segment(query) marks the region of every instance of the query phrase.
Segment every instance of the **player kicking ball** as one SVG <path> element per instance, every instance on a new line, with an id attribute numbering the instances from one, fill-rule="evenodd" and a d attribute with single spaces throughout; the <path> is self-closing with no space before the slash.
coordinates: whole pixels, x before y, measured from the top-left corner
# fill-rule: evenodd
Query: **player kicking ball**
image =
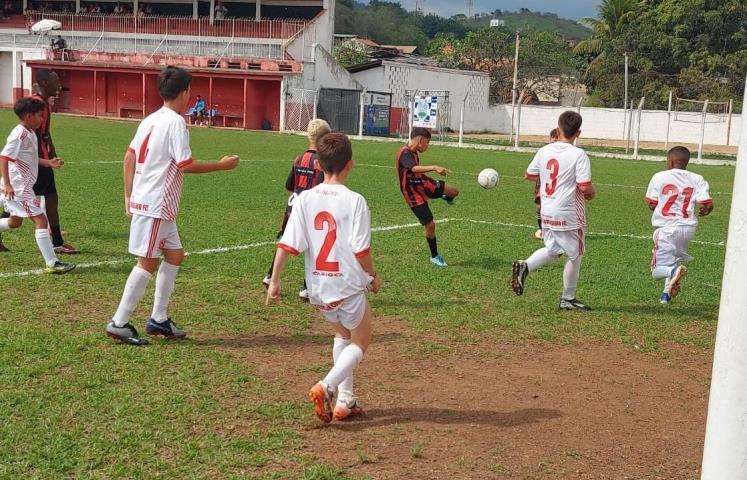
<path id="1" fill-rule="evenodd" d="M 396 163 L 401 191 L 408 205 L 425 230 L 425 234 L 431 255 L 430 262 L 439 267 L 444 268 L 448 266 L 438 251 L 436 236 L 436 225 L 428 203 L 429 199 L 440 198 L 444 199 L 448 204 L 452 204 L 454 200 L 459 194 L 458 189 L 440 180 L 434 180 L 425 174 L 429 172 L 435 172 L 445 177 L 449 172 L 446 168 L 436 165 L 424 166 L 420 164 L 419 155 L 428 150 L 431 137 L 430 131 L 424 128 L 417 127 L 412 130 L 410 142 L 398 151 Z"/>
<path id="2" fill-rule="evenodd" d="M 318 307 L 325 319 L 333 324 L 335 335 L 333 346 L 333 367 L 324 378 L 310 389 L 309 397 L 315 406 L 316 415 L 325 423 L 334 420 L 343 420 L 360 413 L 361 409 L 353 392 L 353 375 L 371 341 L 372 313 L 367 297 L 368 290 L 378 293 L 380 284 L 370 252 L 370 212 L 365 199 L 359 194 L 348 189 L 345 183 L 354 165 L 350 141 L 343 133 L 330 133 L 320 138 L 317 143 L 319 162 L 325 176 L 324 183 L 297 196 L 284 233 L 278 244 L 273 272 L 267 294 L 266 304 L 278 301 L 281 292 L 280 277 L 289 255 L 305 254 L 305 273 L 310 303 Z"/>
<path id="3" fill-rule="evenodd" d="M 189 142 L 189 136 L 183 114 L 189 104 L 191 74 L 183 69 L 170 66 L 161 71 L 157 79 L 158 90 L 164 105 L 141 122 L 124 158 L 124 195 L 126 215 L 131 218 L 129 242 L 129 251 L 139 259 L 127 280 L 119 307 L 105 330 L 107 335 L 126 344 L 145 345 L 149 340 L 141 338 L 129 319 L 141 299 L 152 276 L 158 269 L 152 315 L 146 326 L 145 333 L 172 339 L 186 338 L 186 334 L 166 314 L 175 283 L 176 275 L 185 256 L 175 222 L 179 207 L 184 173 L 205 173 L 236 168 L 239 156 L 226 156 L 217 162 L 197 162 L 193 160 Z"/>
<path id="4" fill-rule="evenodd" d="M 48 231 L 48 221 L 39 201 L 35 195 L 34 189 L 40 165 L 44 167 L 58 169 L 65 163 L 59 158 L 39 158 L 38 141 L 34 131 L 41 127 L 46 103 L 27 96 L 17 101 L 14 106 L 14 111 L 21 122 L 11 132 L 0 155 L 0 174 L 2 178 L 0 193 L 5 204 L 5 209 L 10 215 L 6 218 L 0 218 L 0 233 L 21 227 L 24 218 L 29 218 L 35 223 L 35 239 L 46 264 L 45 273 L 64 274 L 74 269 L 77 265 L 60 262 L 55 253 L 51 237 Z"/>
<path id="5" fill-rule="evenodd" d="M 586 222 L 585 201 L 592 200 L 595 196 L 595 189 L 591 181 L 591 171 L 589 158 L 584 151 L 572 144 L 581 135 L 582 116 L 575 112 L 567 111 L 560 115 L 558 122 L 558 141 L 541 148 L 537 153 L 527 169 L 525 176 L 530 181 L 540 180 L 541 216 L 544 247 L 536 251 L 527 259 L 514 262 L 512 274 L 512 289 L 516 295 L 523 295 L 528 274 L 557 259 L 564 253 L 567 257 L 563 277 L 564 288 L 559 305 L 561 310 L 590 310 L 589 306 L 577 300 L 575 296 L 580 273 L 581 262 L 585 247 L 584 242 Z"/>
<path id="6" fill-rule="evenodd" d="M 660 295 L 660 303 L 668 304 L 680 293 L 682 280 L 687 275 L 687 269 L 682 263 L 692 260 L 686 250 L 694 237 L 698 223 L 698 216 L 710 215 L 714 207 L 709 191 L 709 183 L 700 175 L 687 171 L 687 167 L 690 159 L 690 152 L 686 147 L 678 146 L 669 150 L 666 162 L 667 170 L 655 174 L 650 181 L 645 199 L 652 211 L 652 224 L 656 229 L 653 235 L 654 244 L 651 268 L 653 279 L 664 280 L 664 289 Z M 699 206 L 697 217 L 695 213 L 695 205 Z"/>

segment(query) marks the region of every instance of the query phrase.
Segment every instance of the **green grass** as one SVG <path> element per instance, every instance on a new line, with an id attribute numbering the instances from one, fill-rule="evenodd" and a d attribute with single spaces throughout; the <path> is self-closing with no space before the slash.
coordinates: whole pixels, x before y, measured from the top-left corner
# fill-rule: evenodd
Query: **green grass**
<path id="1" fill-rule="evenodd" d="M 303 452 L 303 437 L 310 415 L 301 393 L 283 402 L 274 402 L 284 385 L 264 383 L 255 373 L 256 364 L 211 341 L 240 333 L 248 336 L 282 331 L 288 345 L 269 346 L 267 352 L 281 356 L 298 339 L 308 339 L 311 322 L 317 321 L 308 306 L 290 300 L 270 309 L 263 307 L 264 291 L 259 285 L 272 255 L 272 246 L 188 257 L 180 272 L 170 313 L 192 336 L 192 342 L 158 343 L 142 349 L 116 345 L 103 335 L 103 328 L 115 309 L 133 262 L 127 253 L 128 222 L 123 213 L 121 159 L 137 124 L 56 116 L 52 130 L 59 151 L 68 163 L 57 175 L 64 227 L 70 230 L 69 240 L 84 252 L 74 259 L 81 264 L 116 261 L 61 277 L 32 275 L 0 277 L 3 302 L 0 326 L 0 478 L 278 478 L 339 479 L 347 476 Z M 682 296 L 666 309 L 656 303 L 660 286 L 649 275 L 650 240 L 622 236 L 650 236 L 650 214 L 642 200 L 645 185 L 660 164 L 594 158 L 594 179 L 599 185 L 599 198 L 589 204 L 590 230 L 578 296 L 596 309 L 583 314 L 557 312 L 563 264 L 551 265 L 531 276 L 526 295 L 518 298 L 509 293 L 508 276 L 512 260 L 528 256 L 539 244 L 533 237 L 532 185 L 520 179 L 530 155 L 434 147 L 422 156 L 424 163 L 440 163 L 456 171 L 448 178 L 463 191 L 455 206 L 433 202 L 435 217 L 456 219 L 438 226 L 439 246 L 451 267 L 438 271 L 428 263 L 427 249 L 420 227 L 377 232 L 373 236 L 373 252 L 384 283 L 382 293 L 372 299 L 375 314 L 400 317 L 412 330 L 427 332 L 441 340 L 421 339 L 408 354 L 435 357 L 459 351 L 451 347 L 485 338 L 510 341 L 587 342 L 621 342 L 654 351 L 664 342 L 711 347 L 717 316 L 724 247 L 710 244 L 693 244 L 691 252 L 695 259 Z M 187 177 L 178 226 L 187 252 L 273 241 L 286 200 L 283 184 L 292 158 L 306 147 L 302 137 L 207 129 L 192 130 L 194 158 L 214 159 L 225 153 L 239 153 L 244 161 L 235 172 Z M 354 142 L 357 165 L 348 184 L 368 198 L 375 226 L 404 225 L 416 221 L 400 196 L 392 166 L 398 144 Z M 29 223 L 3 238 L 13 253 L 0 255 L 0 276 L 40 268 L 41 262 Z M 715 193 L 716 212 L 701 223 L 696 240 L 716 243 L 725 240 L 731 195 Z M 709 179 L 713 192 L 731 192 L 732 167 L 693 167 Z M 503 175 L 499 188 L 487 192 L 478 186 L 473 175 L 490 165 Z M 292 261 L 284 278 L 286 289 L 292 293 L 302 273 L 302 261 Z M 151 288 L 136 316 L 139 327 L 149 313 Z M 9 132 L 15 119 L 5 110 L 0 113 L 0 131 Z M 319 364 L 309 364 L 306 372 L 323 371 Z"/>

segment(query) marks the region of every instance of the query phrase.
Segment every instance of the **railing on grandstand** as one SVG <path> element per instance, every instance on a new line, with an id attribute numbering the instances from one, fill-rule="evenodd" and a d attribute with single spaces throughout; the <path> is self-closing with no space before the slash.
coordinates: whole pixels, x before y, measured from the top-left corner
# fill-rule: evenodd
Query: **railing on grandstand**
<path id="1" fill-rule="evenodd" d="M 62 31 L 127 33 L 213 37 L 263 38 L 270 39 L 290 39 L 305 28 L 307 21 L 291 19 L 277 20 L 257 20 L 234 18 L 215 20 L 211 25 L 208 17 L 194 18 L 179 16 L 145 16 L 98 14 L 81 14 L 27 11 L 26 22 L 28 27 L 43 19 L 51 19 L 60 22 Z"/>

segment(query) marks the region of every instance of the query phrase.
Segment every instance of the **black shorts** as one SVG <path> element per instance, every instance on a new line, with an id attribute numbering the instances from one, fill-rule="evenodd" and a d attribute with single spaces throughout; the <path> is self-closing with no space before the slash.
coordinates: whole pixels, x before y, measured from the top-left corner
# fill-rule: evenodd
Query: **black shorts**
<path id="1" fill-rule="evenodd" d="M 434 185 L 430 188 L 426 188 L 426 191 L 429 198 L 440 198 L 443 196 L 445 188 L 445 182 L 440 180 L 434 181 Z"/>
<path id="2" fill-rule="evenodd" d="M 44 196 L 50 194 L 57 194 L 53 170 L 52 168 L 39 166 L 37 180 L 33 188 L 35 194 L 39 196 Z"/>
<path id="3" fill-rule="evenodd" d="M 414 214 L 418 219 L 420 223 L 424 226 L 432 222 L 434 218 L 428 203 L 426 203 L 413 207 L 410 208 Z"/>

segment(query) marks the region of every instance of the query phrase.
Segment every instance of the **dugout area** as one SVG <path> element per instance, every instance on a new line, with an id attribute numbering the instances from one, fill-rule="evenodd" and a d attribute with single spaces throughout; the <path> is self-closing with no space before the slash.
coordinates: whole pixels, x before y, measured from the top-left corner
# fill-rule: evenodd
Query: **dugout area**
<path id="1" fill-rule="evenodd" d="M 57 112 L 103 117 L 141 119 L 161 107 L 162 103 L 157 90 L 157 76 L 163 65 L 137 65 L 115 62 L 88 63 L 84 65 L 67 62 L 41 60 L 27 62 L 34 79 L 39 68 L 53 69 L 59 75 L 62 91 L 54 107 Z M 278 130 L 280 123 L 280 111 L 282 71 L 251 71 L 235 69 L 207 68 L 191 68 L 192 79 L 190 105 L 194 104 L 196 96 L 200 94 L 215 114 L 211 121 L 214 126 L 256 130 L 265 129 Z"/>

